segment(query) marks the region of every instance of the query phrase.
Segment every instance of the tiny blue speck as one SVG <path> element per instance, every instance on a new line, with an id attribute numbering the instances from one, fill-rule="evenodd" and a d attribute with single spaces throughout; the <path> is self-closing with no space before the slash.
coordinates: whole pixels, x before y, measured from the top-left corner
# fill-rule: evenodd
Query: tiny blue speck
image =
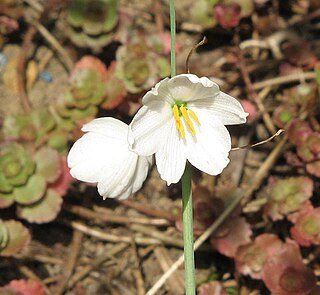
<path id="1" fill-rule="evenodd" d="M 52 82 L 53 78 L 50 72 L 49 72 L 45 70 L 39 73 L 39 79 L 43 80 L 47 82 Z"/>
<path id="2" fill-rule="evenodd" d="M 8 61 L 6 56 L 2 53 L 0 51 L 0 65 L 6 65 Z"/>

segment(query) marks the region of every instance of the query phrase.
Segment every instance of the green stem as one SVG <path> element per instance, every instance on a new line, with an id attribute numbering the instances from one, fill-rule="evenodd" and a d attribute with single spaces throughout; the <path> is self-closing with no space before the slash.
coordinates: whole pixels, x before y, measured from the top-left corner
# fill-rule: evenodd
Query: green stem
<path id="1" fill-rule="evenodd" d="M 175 76 L 176 74 L 176 29 L 175 10 L 175 2 L 174 0 L 170 0 L 169 4 L 170 6 L 170 23 L 171 41 L 171 77 Z"/>
<path id="2" fill-rule="evenodd" d="M 183 215 L 183 229 L 184 245 L 185 267 L 185 275 L 186 295 L 195 295 L 195 272 L 193 242 L 193 207 L 192 202 L 191 171 L 191 167 L 189 163 L 187 163 L 184 173 L 182 177 L 182 193 Z"/>
<path id="3" fill-rule="evenodd" d="M 192 195 L 192 191 L 191 166 L 187 162 L 184 173 L 182 177 L 182 194 L 183 216 L 183 228 L 184 246 L 185 268 L 185 281 L 186 295 L 195 295 L 195 268 L 194 264 L 193 235 L 193 216 Z M 174 77 L 176 74 L 176 32 L 175 9 L 175 0 L 169 0 L 170 10 L 170 21 L 171 43 L 171 77 Z"/>

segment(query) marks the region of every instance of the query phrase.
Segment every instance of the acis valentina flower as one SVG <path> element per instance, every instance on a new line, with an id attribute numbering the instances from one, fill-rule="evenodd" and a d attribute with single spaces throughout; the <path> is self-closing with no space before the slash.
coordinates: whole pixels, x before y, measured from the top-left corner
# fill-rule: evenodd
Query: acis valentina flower
<path id="1" fill-rule="evenodd" d="M 67 159 L 69 168 L 71 168 L 70 173 L 73 177 L 79 180 L 91 183 L 97 183 L 98 191 L 104 199 L 108 197 L 113 198 L 125 199 L 140 189 L 143 183 L 146 178 L 151 161 L 151 157 L 141 157 L 129 150 L 127 139 L 128 133 L 128 125 L 114 118 L 98 118 L 86 124 L 82 127 L 82 131 L 87 132 L 75 143 L 70 151 Z"/>
<path id="2" fill-rule="evenodd" d="M 238 101 L 234 98 L 220 91 L 218 85 L 205 77 L 200 78 L 192 74 L 181 74 L 170 79 L 166 78 L 160 82 L 143 97 L 143 105 L 133 119 L 130 128 L 128 139 L 132 149 L 140 155 L 149 156 L 155 153 L 156 163 L 161 178 L 167 181 L 168 185 L 179 182 L 185 168 L 186 160 L 201 171 L 213 175 L 220 174 L 229 162 L 228 155 L 231 148 L 231 139 L 228 131 L 224 125 L 229 125 L 245 123 L 247 115 Z"/>

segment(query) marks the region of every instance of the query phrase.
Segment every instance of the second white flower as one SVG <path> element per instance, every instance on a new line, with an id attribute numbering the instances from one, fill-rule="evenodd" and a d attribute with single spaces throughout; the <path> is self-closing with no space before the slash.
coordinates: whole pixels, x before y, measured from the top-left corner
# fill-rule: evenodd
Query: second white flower
<path id="1" fill-rule="evenodd" d="M 205 77 L 200 78 L 191 74 L 183 74 L 171 78 L 167 78 L 161 81 L 142 98 L 143 106 L 136 114 L 131 124 L 128 139 L 132 149 L 140 155 L 145 156 L 155 155 L 157 168 L 162 178 L 169 184 L 178 182 L 182 176 L 185 168 L 186 160 L 201 171 L 213 175 L 220 174 L 229 162 L 228 156 L 231 148 L 231 141 L 229 133 L 224 125 L 231 125 L 245 123 L 247 115 L 238 101 L 220 90 L 218 85 Z"/>

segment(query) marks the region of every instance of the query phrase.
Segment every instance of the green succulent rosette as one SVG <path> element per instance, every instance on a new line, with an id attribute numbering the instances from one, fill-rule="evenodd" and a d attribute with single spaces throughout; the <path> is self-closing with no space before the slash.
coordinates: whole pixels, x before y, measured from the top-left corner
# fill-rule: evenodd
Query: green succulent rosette
<path id="1" fill-rule="evenodd" d="M 160 55 L 147 46 L 143 39 L 121 46 L 118 50 L 116 56 L 117 60 L 116 69 L 116 76 L 123 81 L 128 91 L 132 93 L 137 93 L 151 88 L 159 79 L 169 75 L 170 69 L 168 61 Z"/>
<path id="2" fill-rule="evenodd" d="M 69 8 L 67 18 L 68 27 L 67 30 L 67 34 L 73 43 L 80 47 L 89 47 L 95 49 L 99 49 L 105 46 L 113 40 L 114 35 L 113 31 L 118 23 L 118 5 L 116 0 L 73 0 Z"/>
<path id="3" fill-rule="evenodd" d="M 30 177 L 33 173 L 35 169 L 35 163 L 31 157 L 26 151 L 23 146 L 14 143 L 7 146 L 0 151 L 0 193 L 11 193 L 16 187 L 20 187 L 26 184 Z"/>
<path id="4" fill-rule="evenodd" d="M 40 108 L 33 111 L 27 114 L 22 114 L 14 116 L 7 116 L 4 121 L 4 133 L 7 138 L 14 137 L 22 141 L 32 142 L 36 144 L 36 145 L 45 142 L 47 134 L 51 131 L 56 127 L 56 123 L 55 119 L 53 115 L 48 108 Z"/>

